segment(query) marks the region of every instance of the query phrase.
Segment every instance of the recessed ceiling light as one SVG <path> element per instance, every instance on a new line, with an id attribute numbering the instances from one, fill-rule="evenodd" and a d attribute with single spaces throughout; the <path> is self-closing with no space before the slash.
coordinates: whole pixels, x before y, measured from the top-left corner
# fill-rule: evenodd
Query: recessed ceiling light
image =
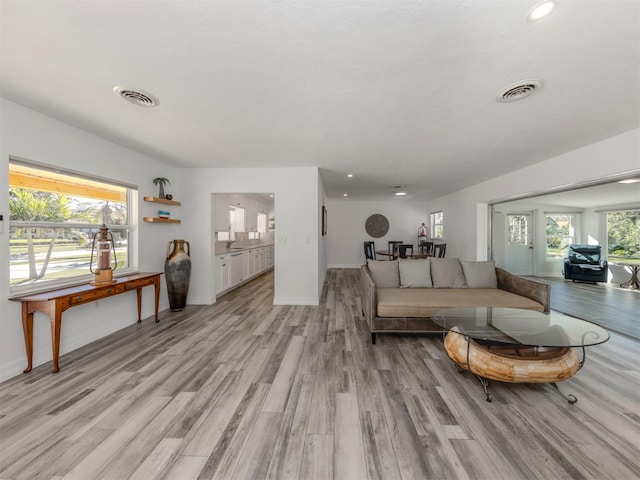
<path id="1" fill-rule="evenodd" d="M 113 90 L 115 94 L 127 101 L 136 105 L 146 107 L 154 107 L 159 105 L 159 100 L 151 94 L 138 90 L 128 88 L 121 86 L 116 86 Z"/>
<path id="2" fill-rule="evenodd" d="M 618 183 L 625 184 L 631 184 L 635 183 L 640 182 L 640 179 L 624 179 L 626 180 L 622 180 L 618 181 Z"/>
<path id="3" fill-rule="evenodd" d="M 352 178 L 353 176 L 353 174 L 347 174 L 348 179 L 349 178 Z"/>
<path id="4" fill-rule="evenodd" d="M 395 192 L 394 195 L 399 196 L 405 196 L 406 194 L 406 192 Z"/>
<path id="5" fill-rule="evenodd" d="M 343 196 L 346 197 L 349 195 L 346 193 L 344 193 Z"/>
<path id="6" fill-rule="evenodd" d="M 543 0 L 532 7 L 527 16 L 528 21 L 536 21 L 546 16 L 553 11 L 556 5 L 556 0 Z"/>

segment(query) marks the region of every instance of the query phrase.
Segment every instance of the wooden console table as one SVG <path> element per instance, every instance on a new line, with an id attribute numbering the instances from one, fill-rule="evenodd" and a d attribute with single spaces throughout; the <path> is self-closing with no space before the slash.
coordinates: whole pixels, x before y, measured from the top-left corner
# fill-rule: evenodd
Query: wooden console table
<path id="1" fill-rule="evenodd" d="M 138 322 L 141 322 L 142 287 L 153 285 L 155 292 L 155 321 L 159 323 L 158 314 L 160 287 L 160 273 L 137 273 L 130 275 L 116 278 L 116 283 L 104 286 L 96 286 L 87 284 L 66 288 L 42 292 L 24 296 L 11 298 L 11 300 L 22 302 L 22 321 L 28 367 L 23 371 L 26 373 L 32 371 L 33 341 L 33 318 L 35 312 L 48 313 L 50 318 L 53 359 L 52 373 L 58 373 L 58 367 L 62 313 L 69 308 L 135 290 L 137 295 Z"/>

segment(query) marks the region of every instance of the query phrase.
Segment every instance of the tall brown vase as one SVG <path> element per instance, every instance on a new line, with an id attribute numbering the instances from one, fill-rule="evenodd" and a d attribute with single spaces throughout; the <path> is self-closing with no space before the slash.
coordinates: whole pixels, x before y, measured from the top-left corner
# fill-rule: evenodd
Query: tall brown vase
<path id="1" fill-rule="evenodd" d="M 184 309 L 186 305 L 191 270 L 190 247 L 189 242 L 181 239 L 177 239 L 168 243 L 165 264 L 165 274 L 171 311 L 180 311 Z"/>

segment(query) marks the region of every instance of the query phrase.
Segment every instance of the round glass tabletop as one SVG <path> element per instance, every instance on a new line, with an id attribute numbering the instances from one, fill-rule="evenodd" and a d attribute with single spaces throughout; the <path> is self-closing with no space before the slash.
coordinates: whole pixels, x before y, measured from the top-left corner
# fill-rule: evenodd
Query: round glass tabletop
<path id="1" fill-rule="evenodd" d="M 457 326 L 461 334 L 473 339 L 508 344 L 545 347 L 578 347 L 595 345 L 606 342 L 609 338 L 609 334 L 607 330 L 593 323 L 553 311 L 548 315 L 530 310 L 492 307 L 476 307 L 472 308 L 453 308 L 441 310 L 431 317 L 434 323 L 448 331 Z"/>

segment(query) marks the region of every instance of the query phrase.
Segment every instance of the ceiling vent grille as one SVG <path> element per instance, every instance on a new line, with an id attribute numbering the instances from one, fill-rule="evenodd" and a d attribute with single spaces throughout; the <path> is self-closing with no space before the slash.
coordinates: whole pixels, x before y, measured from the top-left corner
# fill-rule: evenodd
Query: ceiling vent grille
<path id="1" fill-rule="evenodd" d="M 139 90 L 135 90 L 127 88 L 120 86 L 116 86 L 118 87 L 114 87 L 114 92 L 120 97 L 131 103 L 139 106 L 148 107 L 156 107 L 159 103 L 158 99 L 151 95 L 143 92 Z"/>
<path id="2" fill-rule="evenodd" d="M 542 81 L 537 79 L 531 79 L 529 80 L 525 80 L 514 83 L 502 89 L 496 96 L 497 101 L 504 103 L 514 102 L 528 97 L 534 93 L 542 87 Z"/>

